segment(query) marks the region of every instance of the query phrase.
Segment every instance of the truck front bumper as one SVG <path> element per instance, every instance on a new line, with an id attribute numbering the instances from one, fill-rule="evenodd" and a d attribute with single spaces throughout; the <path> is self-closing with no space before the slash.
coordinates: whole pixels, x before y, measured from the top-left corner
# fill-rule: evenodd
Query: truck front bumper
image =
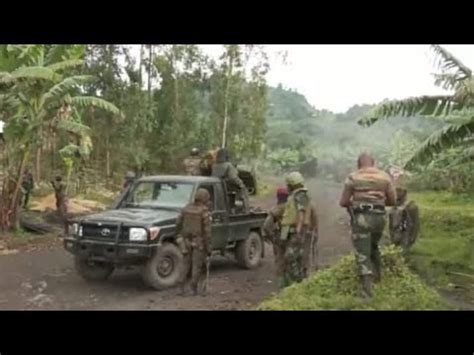
<path id="1" fill-rule="evenodd" d="M 146 259 L 151 257 L 155 245 L 131 243 L 119 243 L 103 241 L 99 241 L 88 239 L 77 239 L 72 237 L 64 238 L 64 248 L 74 255 L 85 257 L 92 260 L 117 262 L 138 259 Z"/>

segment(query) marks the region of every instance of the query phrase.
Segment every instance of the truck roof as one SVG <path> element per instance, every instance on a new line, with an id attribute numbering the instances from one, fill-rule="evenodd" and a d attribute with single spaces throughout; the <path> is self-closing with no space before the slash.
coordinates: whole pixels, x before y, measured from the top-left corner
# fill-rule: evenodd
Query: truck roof
<path id="1" fill-rule="evenodd" d="M 200 183 L 205 182 L 212 183 L 216 183 L 220 182 L 220 179 L 216 177 L 198 176 L 176 175 L 156 175 L 152 176 L 141 177 L 138 181 L 143 182 L 172 182 L 195 183 Z"/>

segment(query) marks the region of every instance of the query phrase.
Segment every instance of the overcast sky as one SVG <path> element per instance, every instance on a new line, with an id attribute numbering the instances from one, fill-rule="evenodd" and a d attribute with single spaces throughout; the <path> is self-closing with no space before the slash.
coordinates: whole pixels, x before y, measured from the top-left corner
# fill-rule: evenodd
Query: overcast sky
<path id="1" fill-rule="evenodd" d="M 386 98 L 395 99 L 421 95 L 439 94 L 445 92 L 434 86 L 432 74 L 437 71 L 434 65 L 434 55 L 428 45 L 267 45 L 271 60 L 271 68 L 268 78 L 269 84 L 275 86 L 280 83 L 285 87 L 295 89 L 306 96 L 309 102 L 318 109 L 326 109 L 336 112 L 344 112 L 354 104 L 377 103 Z M 469 67 L 474 69 L 474 45 L 446 45 L 445 47 L 461 60 Z M 222 45 L 202 45 L 203 50 L 213 56 L 218 56 L 222 51 Z M 283 50 L 288 52 L 287 65 L 276 59 L 276 53 Z"/>

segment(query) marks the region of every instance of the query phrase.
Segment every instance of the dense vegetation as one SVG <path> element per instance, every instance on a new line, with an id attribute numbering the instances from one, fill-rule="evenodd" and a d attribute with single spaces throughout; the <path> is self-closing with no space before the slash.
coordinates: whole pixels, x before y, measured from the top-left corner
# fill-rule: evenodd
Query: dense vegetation
<path id="1" fill-rule="evenodd" d="M 308 279 L 299 284 L 295 284 L 285 289 L 278 295 L 272 297 L 265 301 L 258 308 L 262 310 L 356 310 L 424 310 L 447 309 L 448 307 L 437 293 L 428 287 L 414 274 L 407 267 L 401 255 L 401 250 L 390 246 L 384 249 L 382 253 L 383 271 L 383 280 L 374 287 L 374 296 L 368 303 L 359 297 L 360 284 L 354 267 L 355 263 L 353 255 L 342 258 L 336 265 L 314 274 Z"/>

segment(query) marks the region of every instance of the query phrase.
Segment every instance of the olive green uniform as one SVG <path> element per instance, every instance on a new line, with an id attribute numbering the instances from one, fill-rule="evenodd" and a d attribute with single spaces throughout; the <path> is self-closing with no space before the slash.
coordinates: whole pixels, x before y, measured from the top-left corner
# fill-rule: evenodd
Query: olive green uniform
<path id="1" fill-rule="evenodd" d="M 280 236 L 281 228 L 281 219 L 282 219 L 285 207 L 285 203 L 281 203 L 271 209 L 264 223 L 263 229 L 266 237 L 272 243 L 275 261 L 277 278 L 281 282 L 284 272 L 284 256 L 286 248 L 286 241 L 281 240 Z"/>
<path id="2" fill-rule="evenodd" d="M 293 283 L 302 281 L 305 276 L 304 265 L 304 241 L 311 230 L 311 204 L 306 188 L 299 188 L 291 193 L 286 204 L 281 224 L 282 225 L 280 239 L 286 243 L 286 249 L 284 255 L 284 272 L 283 281 L 285 287 Z M 304 212 L 304 221 L 303 228 L 299 236 L 297 233 L 296 226 L 297 216 L 299 212 Z"/>
<path id="3" fill-rule="evenodd" d="M 238 190 L 241 199 L 242 199 L 245 211 L 248 212 L 250 207 L 249 206 L 249 201 L 248 192 L 243 182 L 238 175 L 238 170 L 229 162 L 219 162 L 212 165 L 212 176 L 216 177 L 221 178 L 225 181 L 230 191 L 231 190 Z"/>
<path id="4" fill-rule="evenodd" d="M 198 286 L 203 282 L 206 268 L 206 258 L 210 255 L 211 221 L 211 215 L 207 206 L 197 203 L 189 203 L 182 211 L 177 220 L 177 229 L 179 237 L 179 242 L 184 258 L 185 271 L 183 275 L 182 285 L 181 286 L 183 291 L 186 284 L 190 281 L 191 287 L 194 293 L 197 293 Z"/>

